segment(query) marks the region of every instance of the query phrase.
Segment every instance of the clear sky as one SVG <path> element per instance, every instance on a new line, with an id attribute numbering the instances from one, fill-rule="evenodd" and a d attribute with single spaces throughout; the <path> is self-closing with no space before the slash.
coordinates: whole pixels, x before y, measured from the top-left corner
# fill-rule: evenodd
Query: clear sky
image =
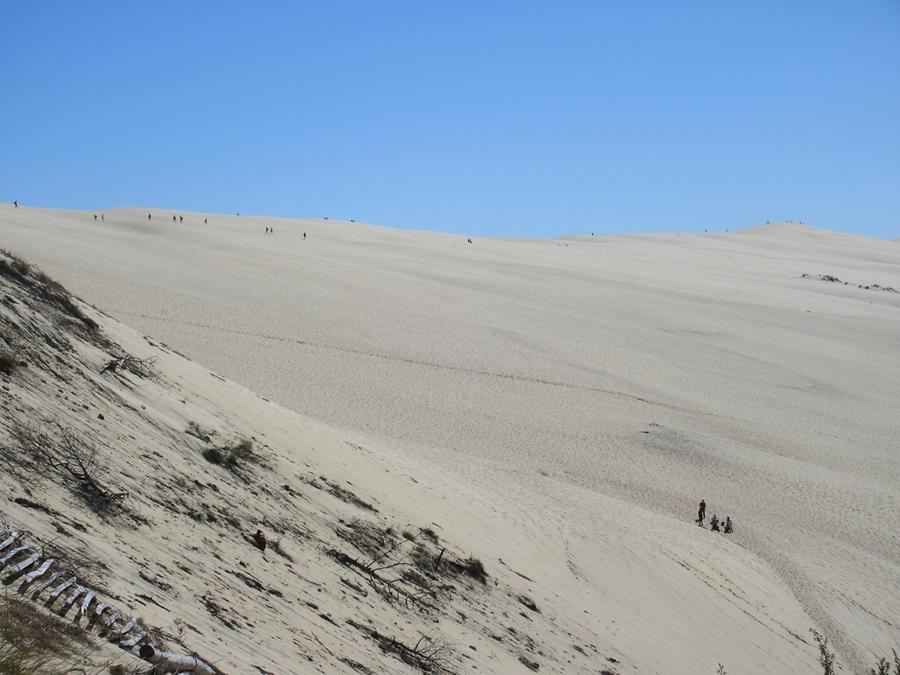
<path id="1" fill-rule="evenodd" d="M 782 219 L 877 236 L 900 237 L 900 0 L 771 0 L 672 2 L 377 1 L 275 2 L 53 2 L 5 0 L 0 41 L 0 201 L 88 209 L 135 206 L 309 217 L 325 215 L 393 226 L 487 235 L 552 236 L 584 232 L 663 231 L 733 228 Z"/>

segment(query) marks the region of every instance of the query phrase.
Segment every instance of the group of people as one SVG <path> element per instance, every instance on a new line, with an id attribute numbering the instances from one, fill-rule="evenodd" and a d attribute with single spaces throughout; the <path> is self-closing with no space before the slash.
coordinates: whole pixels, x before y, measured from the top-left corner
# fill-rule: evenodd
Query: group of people
<path id="1" fill-rule="evenodd" d="M 710 521 L 710 529 L 713 531 L 720 531 L 726 534 L 733 533 L 733 524 L 729 515 L 724 521 L 720 521 L 715 513 L 713 515 Z M 697 522 L 699 527 L 704 527 L 704 522 L 706 514 L 706 504 L 704 499 L 701 499 L 699 505 Z"/>
<path id="2" fill-rule="evenodd" d="M 172 219 L 173 222 L 183 222 L 183 216 L 179 215 L 177 216 L 173 214 Z M 148 213 L 148 221 L 152 220 L 152 213 Z M 204 224 L 208 224 L 208 220 L 205 216 L 204 220 Z M 94 218 L 96 221 L 96 214 Z M 102 220 L 102 214 L 101 217 Z"/>

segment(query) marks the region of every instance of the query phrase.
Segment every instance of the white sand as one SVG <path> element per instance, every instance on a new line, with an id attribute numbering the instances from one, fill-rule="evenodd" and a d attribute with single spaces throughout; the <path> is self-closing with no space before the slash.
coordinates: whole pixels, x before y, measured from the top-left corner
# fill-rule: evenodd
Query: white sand
<path id="1" fill-rule="evenodd" d="M 26 256 L 99 308 L 233 380 L 330 428 L 374 453 L 364 461 L 335 459 L 350 479 L 400 512 L 441 523 L 447 536 L 536 579 L 534 598 L 564 623 L 589 633 L 638 672 L 712 673 L 720 660 L 731 673 L 817 672 L 806 629 L 817 625 L 832 635 L 846 665 L 855 673 L 900 642 L 900 541 L 896 485 L 900 472 L 900 294 L 856 288 L 875 283 L 900 289 L 900 250 L 895 243 L 785 224 L 726 234 L 587 237 L 548 241 L 474 239 L 337 222 L 268 219 L 189 214 L 178 224 L 163 210 L 108 210 L 96 224 L 89 213 L 5 207 L 0 205 L 0 244 Z M 738 531 L 727 539 L 691 525 L 701 495 L 713 513 L 732 515 Z M 836 275 L 849 285 L 799 278 L 802 273 Z M 391 476 L 372 475 L 372 460 L 390 464 Z M 182 386 L 197 397 L 213 398 L 188 378 Z M 214 405 L 224 409 L 238 404 L 218 392 Z M 297 436 L 286 429 L 280 440 L 287 447 Z M 414 469 L 418 484 L 401 477 Z"/>

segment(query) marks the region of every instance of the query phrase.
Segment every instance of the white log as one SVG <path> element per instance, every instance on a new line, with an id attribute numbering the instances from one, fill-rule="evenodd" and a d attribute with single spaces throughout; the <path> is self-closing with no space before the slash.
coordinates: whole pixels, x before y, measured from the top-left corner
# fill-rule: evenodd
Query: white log
<path id="1" fill-rule="evenodd" d="M 95 607 L 95 613 L 98 617 L 102 615 L 109 607 L 106 603 L 100 602 Z"/>
<path id="2" fill-rule="evenodd" d="M 122 616 L 122 612 L 118 610 L 114 610 L 104 621 L 107 627 L 112 627 L 115 622 Z"/>
<path id="3" fill-rule="evenodd" d="M 35 587 L 35 593 L 39 594 L 55 580 L 56 580 L 59 575 L 59 572 L 53 572 L 47 579 L 43 581 Z"/>
<path id="4" fill-rule="evenodd" d="M 19 536 L 20 536 L 18 532 L 13 531 L 0 545 L 0 551 L 4 550 L 8 546 L 17 540 Z"/>
<path id="5" fill-rule="evenodd" d="M 60 595 L 68 588 L 75 583 L 77 579 L 75 576 L 71 576 L 71 577 L 58 586 L 51 592 L 50 597 L 54 599 Z"/>
<path id="6" fill-rule="evenodd" d="M 55 560 L 51 558 L 44 561 L 42 565 L 37 569 L 30 572 L 25 576 L 25 580 L 28 584 L 34 581 L 34 580 L 44 575 L 50 567 L 55 561 Z"/>
<path id="7" fill-rule="evenodd" d="M 23 546 L 16 547 L 7 552 L 0 560 L 0 566 L 4 565 L 10 560 L 21 552 L 24 551 L 29 550 L 28 546 L 23 545 Z"/>
<path id="8" fill-rule="evenodd" d="M 198 658 L 186 655 L 177 655 L 171 652 L 158 649 L 150 645 L 143 645 L 139 652 L 140 657 L 155 665 L 164 672 L 180 672 L 204 675 L 215 675 L 213 668 Z"/>
<path id="9" fill-rule="evenodd" d="M 129 632 L 134 626 L 137 622 L 137 618 L 135 617 L 127 622 L 124 627 L 117 631 L 119 635 L 123 635 Z"/>
<path id="10" fill-rule="evenodd" d="M 11 532 L 9 536 L 3 540 L 3 543 L 0 543 L 0 552 L 20 537 L 18 532 Z M 10 530 L 7 530 L 3 532 L 4 536 Z"/>
<path id="11" fill-rule="evenodd" d="M 144 632 L 140 632 L 135 635 L 127 640 L 119 643 L 119 646 L 123 648 L 129 649 L 136 645 L 148 635 Z"/>
<path id="12" fill-rule="evenodd" d="M 65 608 L 74 603 L 75 599 L 82 593 L 88 590 L 87 588 L 81 585 L 78 585 L 69 597 L 65 600 L 64 604 Z"/>
<path id="13" fill-rule="evenodd" d="M 80 613 L 84 615 L 95 596 L 94 590 L 89 590 L 85 597 L 83 602 L 81 606 Z"/>
<path id="14" fill-rule="evenodd" d="M 41 556 L 40 552 L 35 552 L 23 561 L 19 563 L 13 567 L 9 570 L 9 574 L 15 574 L 20 572 L 26 569 L 35 563 Z"/>

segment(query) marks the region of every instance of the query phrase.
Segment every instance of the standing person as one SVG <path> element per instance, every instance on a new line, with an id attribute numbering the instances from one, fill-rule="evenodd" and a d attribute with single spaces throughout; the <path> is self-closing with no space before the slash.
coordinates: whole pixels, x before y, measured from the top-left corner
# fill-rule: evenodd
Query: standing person
<path id="1" fill-rule="evenodd" d="M 148 212 L 148 221 L 151 220 L 152 216 L 151 213 Z"/>
<path id="2" fill-rule="evenodd" d="M 97 214 L 93 214 L 93 218 L 95 221 L 96 223 L 97 219 Z"/>
<path id="3" fill-rule="evenodd" d="M 701 499 L 699 504 L 698 513 L 698 518 L 697 520 L 698 524 L 702 526 L 705 518 L 706 504 L 704 499 Z"/>
<path id="4" fill-rule="evenodd" d="M 14 200 L 14 207 L 17 208 L 18 208 L 18 205 L 17 200 Z"/>
<path id="5" fill-rule="evenodd" d="M 179 222 L 183 222 L 183 217 L 181 216 L 179 216 Z"/>
<path id="6" fill-rule="evenodd" d="M 733 524 L 730 518 L 730 516 L 726 516 L 726 519 L 724 527 L 724 534 L 728 534 L 733 532 Z"/>
<path id="7" fill-rule="evenodd" d="M 303 234 L 303 239 L 306 240 L 307 235 L 305 231 Z"/>
<path id="8" fill-rule="evenodd" d="M 173 213 L 173 222 L 176 222 L 176 217 Z"/>
<path id="9" fill-rule="evenodd" d="M 204 218 L 204 224 L 207 224 L 207 218 Z"/>
<path id="10" fill-rule="evenodd" d="M 105 221 L 104 214 L 101 213 L 101 222 L 104 222 Z"/>

